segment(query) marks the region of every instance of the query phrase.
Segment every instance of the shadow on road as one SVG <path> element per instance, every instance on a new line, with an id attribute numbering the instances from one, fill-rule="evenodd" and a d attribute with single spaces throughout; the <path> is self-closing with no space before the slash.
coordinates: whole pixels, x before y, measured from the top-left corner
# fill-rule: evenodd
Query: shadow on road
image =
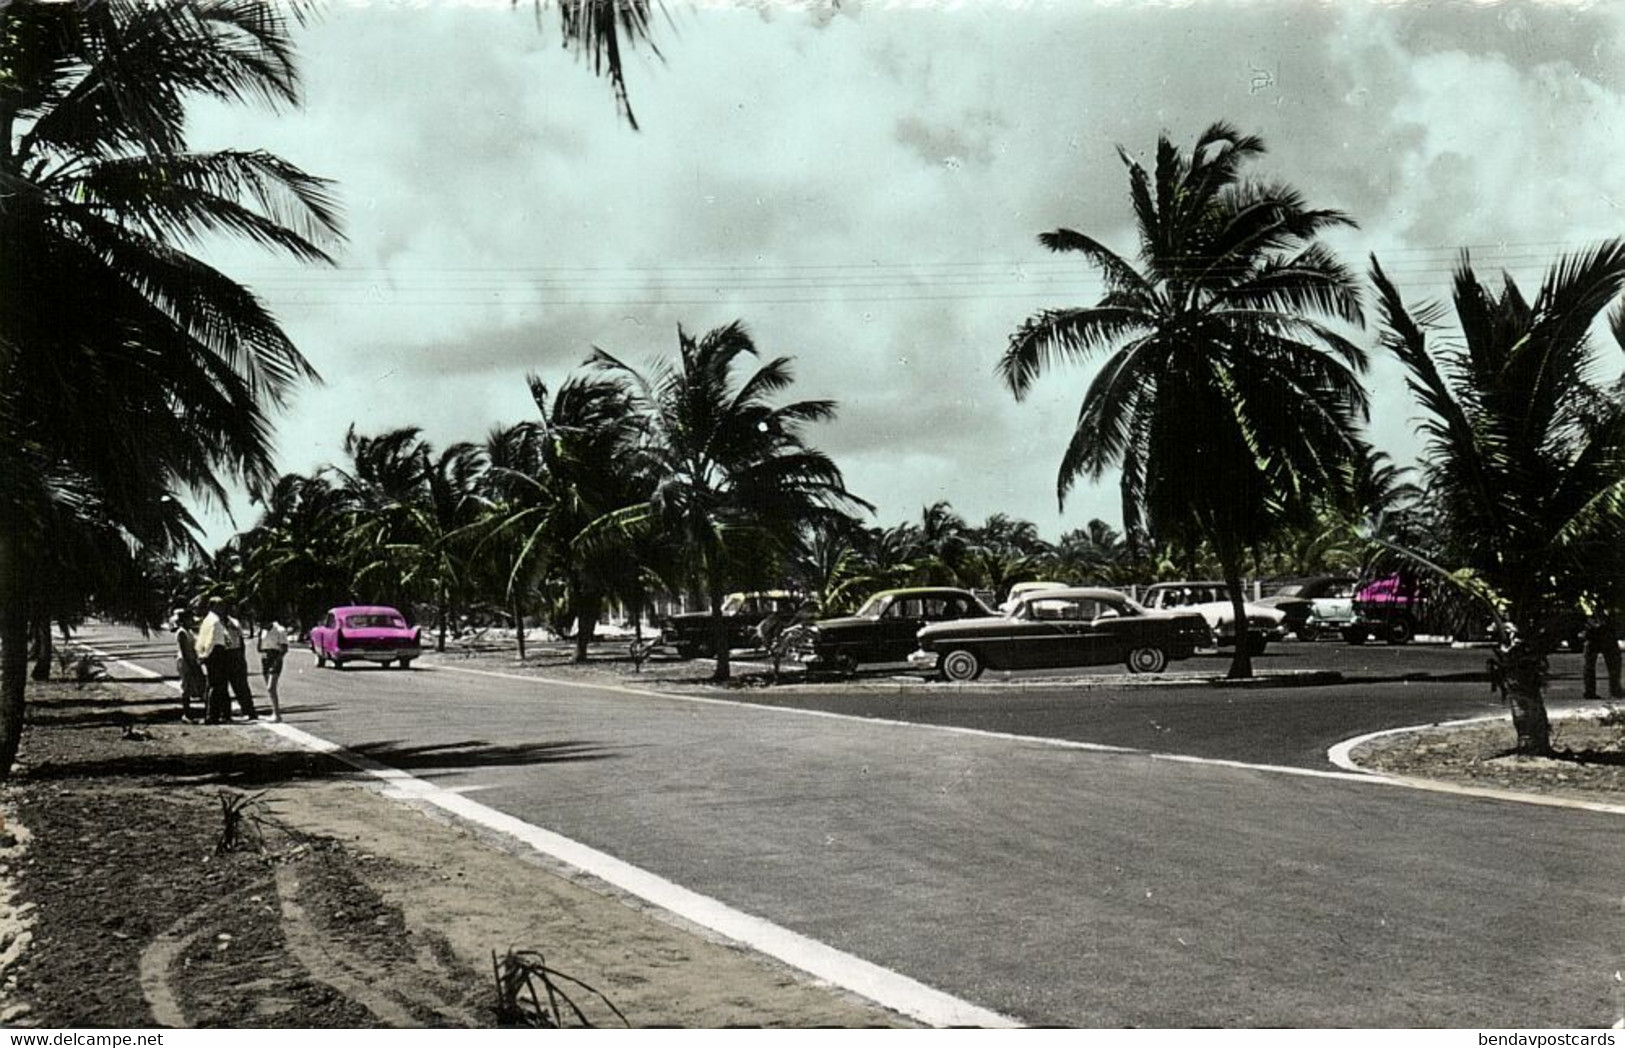
<path id="1" fill-rule="evenodd" d="M 329 756 L 299 751 L 263 751 L 238 743 L 228 729 L 180 725 L 178 699 L 127 699 L 110 706 L 105 692 L 29 706 L 27 719 L 33 725 L 122 733 L 129 754 L 85 759 L 59 758 L 26 767 L 21 777 L 35 781 L 81 778 L 133 779 L 159 783 L 214 784 L 251 788 L 294 779 L 339 779 L 367 777 L 367 773 Z M 618 753 L 596 743 L 578 740 L 494 744 L 477 738 L 458 742 L 414 745 L 400 740 L 386 740 L 350 746 L 350 751 L 367 759 L 426 778 L 473 768 L 531 766 L 611 759 Z M 204 737 L 216 732 L 227 748 L 195 753 L 160 752 L 148 744 L 154 733 L 187 732 Z"/>
<path id="2" fill-rule="evenodd" d="M 298 751 L 266 752 L 247 750 L 186 754 L 152 754 L 143 750 L 143 742 L 131 739 L 129 756 L 81 761 L 56 760 L 28 767 L 22 777 L 34 782 L 67 779 L 122 779 L 252 788 L 300 779 L 352 779 L 368 777 L 366 773 L 329 756 Z M 462 769 L 505 766 L 528 766 L 610 759 L 615 753 L 591 743 L 574 741 L 494 745 L 477 741 L 431 746 L 409 746 L 393 741 L 356 746 L 352 752 L 386 765 L 427 778 Z"/>

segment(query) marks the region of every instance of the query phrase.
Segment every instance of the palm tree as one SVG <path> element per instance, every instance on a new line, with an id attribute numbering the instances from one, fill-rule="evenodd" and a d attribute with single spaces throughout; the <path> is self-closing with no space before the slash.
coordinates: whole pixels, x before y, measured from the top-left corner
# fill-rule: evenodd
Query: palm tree
<path id="1" fill-rule="evenodd" d="M 1322 321 L 1362 322 L 1357 281 L 1315 238 L 1327 228 L 1353 224 L 1340 212 L 1310 209 L 1290 186 L 1243 179 L 1241 166 L 1264 152 L 1263 142 L 1219 122 L 1206 129 L 1186 156 L 1163 135 L 1151 172 L 1123 152 L 1140 239 L 1139 269 L 1091 237 L 1065 228 L 1042 234 L 1039 241 L 1052 250 L 1079 252 L 1102 273 L 1107 291 L 1095 306 L 1047 310 L 1030 318 L 1013 334 L 997 371 L 1018 400 L 1052 364 L 1109 353 L 1087 391 L 1059 470 L 1056 490 L 1061 504 L 1078 476 L 1097 481 L 1111 468 L 1120 468 L 1125 527 L 1189 549 L 1211 543 L 1232 593 L 1237 621 L 1243 621 L 1241 580 L 1247 553 L 1307 502 L 1353 451 L 1353 433 L 1367 406 L 1357 375 L 1367 364 L 1363 351 Z M 1251 675 L 1246 645 L 1238 645 L 1230 676 Z"/>
<path id="2" fill-rule="evenodd" d="M 760 562 L 764 550 L 784 551 L 804 523 L 823 514 L 868 505 L 847 492 L 838 466 L 804 440 L 805 426 L 834 417 L 836 405 L 828 400 L 804 400 L 773 407 L 769 398 L 790 388 L 793 378 L 789 358 L 776 357 L 736 381 L 736 365 L 759 354 L 743 324 L 737 321 L 696 338 L 679 329 L 679 353 L 675 363 L 661 362 L 646 376 L 600 349 L 589 360 L 605 372 L 626 382 L 646 435 L 642 452 L 655 485 L 649 503 L 655 523 L 683 549 L 689 572 L 710 599 L 717 656 L 715 680 L 727 680 L 730 672 L 726 625 L 720 610 L 730 582 Z"/>
<path id="3" fill-rule="evenodd" d="M 649 483 L 638 464 L 637 448 L 642 429 L 626 384 L 614 375 L 573 375 L 551 394 L 539 376 L 528 376 L 530 391 L 540 417 L 503 436 L 508 465 L 495 469 L 502 497 L 490 519 L 488 537 L 517 544 L 508 583 L 510 594 L 526 575 L 559 580 L 564 589 L 568 616 L 575 622 L 575 662 L 585 662 L 606 597 L 641 594 L 643 579 L 638 556 L 633 555 L 635 530 L 647 514 Z"/>
<path id="4" fill-rule="evenodd" d="M 355 507 L 348 537 L 356 588 L 397 604 L 422 602 L 434 606 L 437 626 L 436 651 L 443 651 L 448 629 L 464 599 L 471 543 L 466 532 L 483 510 L 477 489 L 486 466 L 482 447 L 462 442 L 437 453 L 415 427 L 403 427 L 371 438 L 357 434 L 351 426 L 344 444 L 352 463 L 350 472 L 340 471 Z"/>
<path id="5" fill-rule="evenodd" d="M 266 2 L 144 4 L 121 0 L 101 4 L 11 4 L 0 13 L 0 200 L 0 268 L 8 282 L 0 303 L 0 775 L 10 769 L 20 736 L 25 691 L 22 673 L 27 614 L 21 597 L 25 574 L 42 563 L 43 502 L 52 484 L 40 463 L 62 463 L 94 497 L 105 522 L 163 553 L 164 532 L 147 530 L 141 521 L 166 493 L 182 489 L 223 500 L 223 475 L 265 485 L 272 477 L 268 414 L 314 372 L 253 294 L 178 246 L 212 233 L 240 237 L 307 261 L 327 261 L 323 244 L 337 238 L 336 214 L 324 183 L 265 151 L 189 152 L 183 119 L 189 97 L 293 103 L 298 84 L 282 9 Z"/>
<path id="6" fill-rule="evenodd" d="M 1460 339 L 1435 337 L 1445 311 L 1435 303 L 1410 311 L 1374 257 L 1371 269 L 1383 320 L 1383 345 L 1406 365 L 1409 387 L 1426 413 L 1427 489 L 1445 531 L 1444 547 L 1465 568 L 1450 576 L 1486 600 L 1498 622 L 1507 624 L 1496 651 L 1494 677 L 1510 707 L 1520 753 L 1543 754 L 1550 751 L 1550 731 L 1544 702 L 1545 656 L 1555 646 L 1554 615 L 1573 608 L 1587 589 L 1617 599 L 1610 570 L 1619 563 L 1613 552 L 1625 538 L 1625 403 L 1600 394 L 1592 379 L 1598 361 L 1589 334 L 1598 316 L 1625 291 L 1625 239 L 1561 257 L 1547 272 L 1532 303 L 1507 276 L 1499 292 L 1480 281 L 1464 251 L 1454 275 L 1453 298 Z M 1614 338 L 1625 348 L 1625 302 L 1609 316 Z"/>
<path id="7" fill-rule="evenodd" d="M 589 62 L 595 75 L 607 76 L 612 85 L 620 112 L 635 131 L 638 127 L 624 78 L 624 48 L 630 44 L 644 44 L 658 57 L 660 52 L 653 42 L 651 32 L 654 5 L 648 0 L 558 0 L 561 32 L 566 45 Z M 539 17 L 543 4 L 541 0 L 536 0 L 535 7 Z"/>
<path id="8" fill-rule="evenodd" d="M 327 608 L 345 602 L 350 595 L 351 567 L 346 537 L 354 523 L 355 500 L 347 489 L 334 485 L 324 472 L 309 476 L 288 473 L 277 480 L 262 500 L 264 508 L 260 521 L 243 536 L 242 543 L 246 553 L 245 603 L 266 615 L 303 629 L 315 624 Z"/>
<path id="9" fill-rule="evenodd" d="M 1121 535 L 1106 522 L 1097 518 L 1091 520 L 1082 528 L 1070 530 L 1062 535 L 1051 556 L 1051 572 L 1056 578 L 1076 583 L 1087 582 L 1106 585 L 1113 585 L 1133 581 L 1132 572 L 1124 573 L 1131 561 Z"/>

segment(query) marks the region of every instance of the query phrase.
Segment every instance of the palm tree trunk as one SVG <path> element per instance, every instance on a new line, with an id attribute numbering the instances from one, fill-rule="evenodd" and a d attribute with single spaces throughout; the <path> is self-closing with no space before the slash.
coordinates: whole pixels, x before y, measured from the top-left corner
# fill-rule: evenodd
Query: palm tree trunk
<path id="1" fill-rule="evenodd" d="M 1243 596 L 1241 572 L 1232 556 L 1221 554 L 1223 573 L 1231 598 L 1235 635 L 1235 651 L 1227 679 L 1240 679 L 1253 677 L 1250 653 L 1248 649 L 1249 637 L 1248 621 L 1245 611 L 1245 601 Z"/>
<path id="2" fill-rule="evenodd" d="M 6 533 L 0 533 L 0 781 L 8 780 L 19 749 L 25 716 L 27 663 L 28 622 L 22 594 L 21 544 L 15 532 L 5 528 Z"/>
<path id="3" fill-rule="evenodd" d="M 1544 701 L 1544 686 L 1546 674 L 1546 660 L 1538 650 L 1520 636 L 1498 646 L 1490 663 L 1492 685 L 1498 689 L 1508 704 L 1516 734 L 1516 752 L 1523 755 L 1544 756 L 1551 754 L 1550 724 Z"/>
<path id="4" fill-rule="evenodd" d="M 37 616 L 30 624 L 32 634 L 33 654 L 35 661 L 30 677 L 36 681 L 49 681 L 51 665 L 54 655 L 54 640 L 50 618 Z"/>
<path id="5" fill-rule="evenodd" d="M 713 642 L 715 653 L 715 669 L 712 679 L 718 682 L 728 681 L 731 676 L 731 667 L 727 624 L 722 613 L 724 594 L 724 579 L 720 564 L 713 562 L 708 569 L 707 576 L 708 594 L 711 604 L 711 615 Z"/>
<path id="6" fill-rule="evenodd" d="M 444 653 L 447 636 L 449 613 L 449 598 L 446 588 L 442 585 L 439 589 L 437 607 L 438 628 L 436 646 L 436 652 Z"/>
<path id="7" fill-rule="evenodd" d="M 593 639 L 598 618 L 602 610 L 602 596 L 595 593 L 590 594 L 582 593 L 572 599 L 572 605 L 576 610 L 577 615 L 576 642 L 573 662 L 580 664 L 588 662 L 588 649 Z"/>
<path id="8" fill-rule="evenodd" d="M 526 657 L 526 642 L 522 603 L 517 593 L 511 599 L 512 614 L 515 627 L 518 649 L 518 658 L 522 663 Z"/>

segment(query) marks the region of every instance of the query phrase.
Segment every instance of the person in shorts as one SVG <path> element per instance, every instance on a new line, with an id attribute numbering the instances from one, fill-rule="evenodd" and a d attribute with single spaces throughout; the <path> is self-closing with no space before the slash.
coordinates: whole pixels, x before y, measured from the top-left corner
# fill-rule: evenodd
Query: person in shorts
<path id="1" fill-rule="evenodd" d="M 272 707 L 272 720 L 278 722 L 282 720 L 279 702 L 279 682 L 288 649 L 287 629 L 274 619 L 262 629 L 258 639 L 262 675 Z"/>

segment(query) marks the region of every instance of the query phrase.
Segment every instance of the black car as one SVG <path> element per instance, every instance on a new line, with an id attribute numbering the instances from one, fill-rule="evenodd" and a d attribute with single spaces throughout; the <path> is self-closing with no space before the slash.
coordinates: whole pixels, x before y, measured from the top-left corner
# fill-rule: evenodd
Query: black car
<path id="1" fill-rule="evenodd" d="M 722 611 L 730 649 L 755 649 L 763 645 L 759 627 L 770 617 L 788 619 L 804 603 L 798 595 L 782 591 L 733 593 L 724 600 Z M 715 656 L 714 621 L 710 610 L 672 615 L 662 623 L 661 642 L 685 659 Z"/>
<path id="2" fill-rule="evenodd" d="M 883 591 L 874 595 L 852 616 L 827 619 L 794 628 L 796 633 L 787 636 L 790 659 L 803 663 L 809 673 L 829 672 L 849 673 L 867 663 L 898 663 L 906 661 L 916 648 L 916 633 L 930 623 L 998 615 L 969 591 L 956 588 L 912 588 Z"/>
<path id="3" fill-rule="evenodd" d="M 1003 615 L 932 624 L 918 631 L 918 648 L 909 662 L 936 671 L 947 681 L 974 681 L 985 668 L 1008 670 L 1078 667 L 1122 663 L 1133 673 L 1161 673 L 1169 661 L 1190 658 L 1196 649 L 1213 643 L 1207 622 L 1198 612 L 1152 612 L 1114 590 L 1098 588 L 1066 588 L 1028 592 Z"/>

